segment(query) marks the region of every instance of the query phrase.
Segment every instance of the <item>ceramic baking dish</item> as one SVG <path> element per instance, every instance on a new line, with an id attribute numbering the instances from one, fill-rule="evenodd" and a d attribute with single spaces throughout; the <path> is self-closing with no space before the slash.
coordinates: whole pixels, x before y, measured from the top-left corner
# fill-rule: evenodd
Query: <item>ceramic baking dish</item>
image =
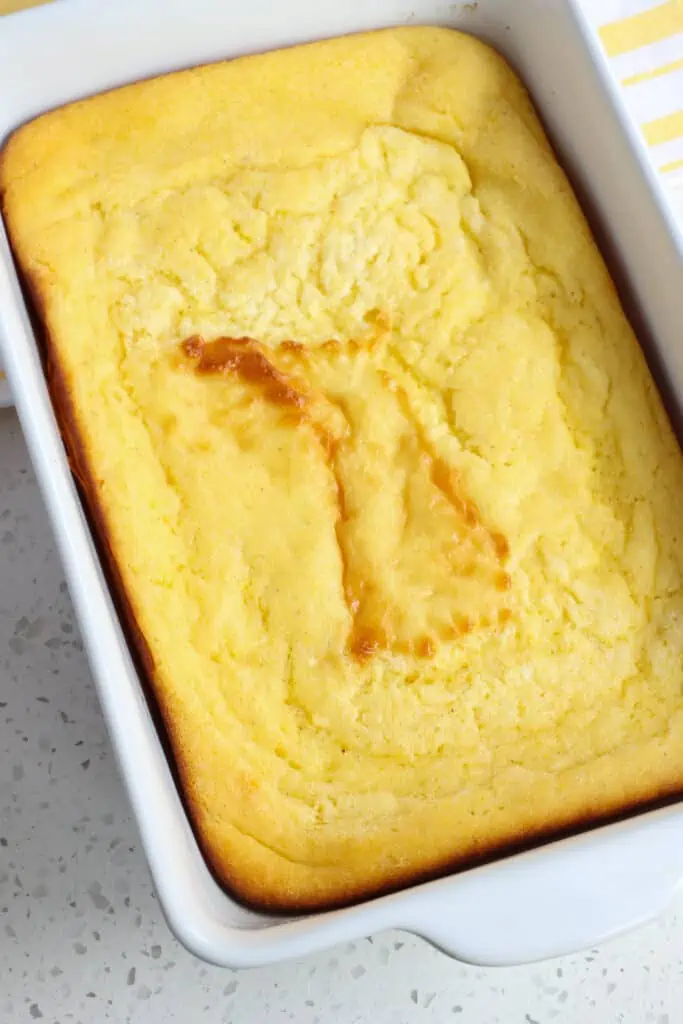
<path id="1" fill-rule="evenodd" d="M 118 621 L 76 491 L 53 414 L 36 342 L 4 232 L 0 240 L 0 341 L 15 400 L 61 552 L 108 725 L 162 904 L 175 934 L 197 955 L 219 964 L 242 967 L 301 955 L 386 928 L 402 928 L 418 933 L 459 959 L 486 964 L 508 964 L 556 955 L 590 945 L 658 913 L 683 877 L 683 804 L 673 804 L 471 870 L 341 910 L 284 919 L 254 913 L 236 903 L 215 883 L 198 849 Z M 670 394 L 683 397 L 683 347 L 679 341 L 683 312 L 683 250 L 668 209 L 637 132 L 628 121 L 597 44 L 573 0 L 481 0 L 477 3 L 440 3 L 436 0 L 363 0 L 362 4 L 323 0 L 249 0 L 122 0 L 105 4 L 92 0 L 64 0 L 0 21 L 0 140 L 27 118 L 84 95 L 175 68 L 332 35 L 405 23 L 437 23 L 469 30 L 497 46 L 520 71 L 607 249 L 642 336 Z"/>

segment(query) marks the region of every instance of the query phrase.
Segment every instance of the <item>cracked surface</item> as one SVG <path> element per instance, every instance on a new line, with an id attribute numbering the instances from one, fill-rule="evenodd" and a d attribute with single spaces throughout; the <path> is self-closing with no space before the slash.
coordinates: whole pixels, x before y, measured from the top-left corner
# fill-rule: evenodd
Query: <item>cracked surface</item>
<path id="1" fill-rule="evenodd" d="M 395 379 L 383 368 L 386 358 L 381 339 L 373 339 L 373 357 L 366 346 L 328 343 L 313 349 L 289 341 L 268 352 L 251 338 L 220 338 L 206 344 L 195 336 L 181 345 L 198 375 L 222 375 L 229 402 L 238 401 L 247 409 L 242 422 L 231 408 L 222 421 L 241 446 L 252 446 L 261 431 L 284 433 L 296 430 L 295 450 L 312 446 L 327 469 L 330 511 L 338 547 L 341 590 L 349 618 L 346 651 L 360 662 L 382 651 L 432 657 L 438 646 L 480 628 L 493 629 L 509 621 L 510 613 L 501 599 L 512 583 L 503 567 L 509 551 L 505 538 L 485 527 L 475 504 L 465 495 L 457 469 L 434 454 L 423 424 Z"/>
<path id="2" fill-rule="evenodd" d="M 677 789 L 683 778 L 681 457 L 637 345 L 587 227 L 520 85 L 502 59 L 472 39 L 445 30 L 411 29 L 341 40 L 184 73 L 109 94 L 42 118 L 18 133 L 4 152 L 0 180 L 12 240 L 50 329 L 50 349 L 68 383 L 75 424 L 93 472 L 89 498 L 102 510 L 126 591 L 154 660 L 153 682 L 171 732 L 190 806 L 204 849 L 221 877 L 248 898 L 279 907 L 315 906 L 358 896 L 529 836 L 587 820 Z"/>

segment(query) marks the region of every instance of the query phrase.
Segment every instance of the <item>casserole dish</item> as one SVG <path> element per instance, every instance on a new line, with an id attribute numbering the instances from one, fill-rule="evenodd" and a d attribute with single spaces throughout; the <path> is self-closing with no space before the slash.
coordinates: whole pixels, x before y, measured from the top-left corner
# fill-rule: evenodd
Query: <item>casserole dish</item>
<path id="1" fill-rule="evenodd" d="M 158 735 L 123 638 L 72 481 L 51 410 L 40 360 L 5 239 L 0 277 L 0 328 L 17 405 L 53 519 L 114 743 L 136 812 L 159 894 L 175 931 L 197 953 L 216 962 L 239 966 L 302 953 L 381 928 L 401 926 L 422 934 L 453 954 L 476 962 L 507 963 L 551 955 L 589 944 L 657 911 L 677 883 L 683 859 L 683 814 L 669 807 L 534 851 L 343 910 L 284 921 L 246 911 L 218 888 L 201 858 L 185 815 Z M 674 412 L 683 382 L 683 366 L 673 343 L 680 314 L 676 286 L 681 276 L 681 254 L 661 193 L 634 132 L 626 121 L 596 46 L 573 4 L 559 0 L 445 5 L 423 3 L 416 9 L 401 3 L 373 0 L 359 16 L 311 8 L 301 0 L 289 6 L 284 20 L 263 1 L 246 12 L 218 2 L 150 2 L 142 11 L 129 1 L 110 11 L 76 0 L 9 20 L 0 30 L 0 134 L 4 137 L 18 124 L 43 110 L 105 88 L 183 66 L 331 35 L 411 22 L 443 24 L 473 32 L 499 48 L 522 73 L 563 160 L 594 219 L 594 225 L 631 301 L 630 310 Z M 130 55 L 129 39 L 137 40 L 136 55 Z"/>

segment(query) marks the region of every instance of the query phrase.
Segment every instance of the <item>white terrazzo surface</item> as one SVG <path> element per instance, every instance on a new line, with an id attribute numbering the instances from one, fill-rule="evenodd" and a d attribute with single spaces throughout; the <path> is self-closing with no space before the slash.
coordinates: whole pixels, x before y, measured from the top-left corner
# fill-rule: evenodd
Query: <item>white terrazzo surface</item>
<path id="1" fill-rule="evenodd" d="M 394 1024 L 453 1021 L 459 1024 L 632 1024 L 676 1024 L 683 1019 L 683 902 L 673 905 L 660 920 L 601 948 L 558 961 L 521 968 L 482 970 L 456 964 L 421 941 L 399 933 L 384 934 L 299 963 L 241 973 L 209 967 L 192 958 L 170 935 L 158 906 L 113 758 L 44 511 L 14 411 L 0 409 L 0 1022 L 155 1024 L 175 1021 L 208 1024 L 268 1024 L 290 1020 L 302 1024 Z M 675 199 L 683 217 L 683 179 Z"/>

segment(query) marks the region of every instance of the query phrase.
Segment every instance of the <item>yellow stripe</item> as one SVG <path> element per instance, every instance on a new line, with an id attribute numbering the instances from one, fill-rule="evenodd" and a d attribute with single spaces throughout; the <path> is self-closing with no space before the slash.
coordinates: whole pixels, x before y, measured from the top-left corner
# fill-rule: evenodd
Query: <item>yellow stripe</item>
<path id="1" fill-rule="evenodd" d="M 599 31 L 608 56 L 613 57 L 665 39 L 679 32 L 683 32 L 683 0 L 666 0 L 666 2 L 628 18 L 606 25 Z"/>
<path id="2" fill-rule="evenodd" d="M 631 86 L 639 83 L 657 78 L 679 70 L 683 69 L 683 58 L 662 66 L 632 75 L 622 80 L 623 86 Z"/>
<path id="3" fill-rule="evenodd" d="M 643 130 L 647 143 L 652 146 L 668 142 L 683 136 L 683 110 L 651 121 L 643 125 Z"/>
<path id="4" fill-rule="evenodd" d="M 675 171 L 683 168 L 683 158 L 666 164 L 659 168 L 661 173 L 667 173 Z"/>
<path id="5" fill-rule="evenodd" d="M 32 6 L 38 6 L 39 4 L 47 2 L 47 0 L 0 0 L 0 15 L 8 14 L 16 12 Z"/>

